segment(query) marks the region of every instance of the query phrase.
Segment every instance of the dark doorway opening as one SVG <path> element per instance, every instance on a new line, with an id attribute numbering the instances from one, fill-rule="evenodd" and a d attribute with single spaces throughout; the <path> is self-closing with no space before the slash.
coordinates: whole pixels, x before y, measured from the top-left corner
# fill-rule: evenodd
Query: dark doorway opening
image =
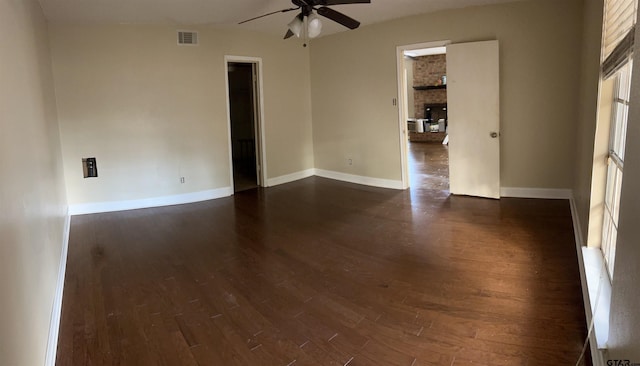
<path id="1" fill-rule="evenodd" d="M 256 64 L 248 63 L 230 62 L 228 65 L 229 101 L 233 170 L 234 192 L 256 188 L 260 185 L 259 176 L 258 152 L 260 151 L 258 144 L 257 115 Z"/>

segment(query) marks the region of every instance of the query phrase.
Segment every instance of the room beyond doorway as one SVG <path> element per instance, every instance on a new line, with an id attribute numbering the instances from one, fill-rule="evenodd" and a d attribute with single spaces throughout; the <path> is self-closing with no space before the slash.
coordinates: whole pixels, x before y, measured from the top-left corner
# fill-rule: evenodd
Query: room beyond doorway
<path id="1" fill-rule="evenodd" d="M 448 119 L 446 69 L 446 47 L 439 46 L 419 49 L 403 50 L 404 96 L 402 109 L 406 117 L 407 143 L 408 156 L 406 161 L 408 174 L 409 186 L 413 188 L 439 190 L 449 192 L 449 169 L 447 125 Z"/>
<path id="2" fill-rule="evenodd" d="M 497 40 L 482 41 L 452 44 L 447 41 L 432 42 L 397 47 L 398 104 L 401 174 L 403 188 L 410 188 L 410 179 L 408 159 L 409 141 L 431 141 L 434 134 L 444 134 L 441 143 L 450 144 L 449 155 L 449 193 L 457 195 L 464 195 L 496 199 L 500 199 L 500 151 L 499 44 Z M 423 68 L 415 67 L 415 56 L 410 54 L 415 51 L 439 48 L 446 46 L 442 51 L 447 55 L 442 58 L 443 69 L 433 71 L 430 64 Z M 432 94 L 439 92 L 446 96 L 446 102 L 426 94 L 424 99 L 417 99 L 415 93 L 424 91 Z M 411 70 L 426 76 L 420 80 L 409 75 Z M 412 116 L 409 105 L 414 105 Z"/>
<path id="3" fill-rule="evenodd" d="M 255 188 L 261 186 L 261 153 L 260 124 L 258 78 L 258 64 L 254 62 L 227 62 L 228 98 L 231 157 L 231 169 L 234 192 Z"/>

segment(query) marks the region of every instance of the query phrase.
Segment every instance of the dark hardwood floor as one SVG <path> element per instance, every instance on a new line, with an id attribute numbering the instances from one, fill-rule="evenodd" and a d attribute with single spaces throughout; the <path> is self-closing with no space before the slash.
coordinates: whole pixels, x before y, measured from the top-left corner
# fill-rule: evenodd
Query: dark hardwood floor
<path id="1" fill-rule="evenodd" d="M 410 182 L 410 186 L 414 188 L 439 190 L 448 195 L 449 185 L 448 146 L 440 143 L 412 142 L 408 142 L 408 161 Z"/>
<path id="2" fill-rule="evenodd" d="M 489 200 L 466 197 L 451 197 L 444 190 L 413 188 L 409 191 L 385 190 L 314 177 L 276 187 L 239 192 L 233 197 L 186 205 L 72 217 L 57 365 L 447 365 L 575 365 L 586 333 L 580 283 L 568 201 L 515 199 Z"/>

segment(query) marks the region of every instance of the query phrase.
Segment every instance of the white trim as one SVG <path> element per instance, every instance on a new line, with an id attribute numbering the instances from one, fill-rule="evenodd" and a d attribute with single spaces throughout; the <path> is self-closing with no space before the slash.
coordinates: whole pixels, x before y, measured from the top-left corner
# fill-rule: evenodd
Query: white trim
<path id="1" fill-rule="evenodd" d="M 308 169 L 306 170 L 300 171 L 293 173 L 267 179 L 267 187 L 269 187 L 287 183 L 306 178 L 310 177 L 315 175 L 315 169 Z"/>
<path id="2" fill-rule="evenodd" d="M 265 127 L 264 104 L 263 79 L 263 71 L 262 60 L 260 57 L 257 62 L 258 72 L 257 78 L 258 84 L 258 119 L 256 128 L 258 130 L 260 142 L 260 157 L 261 161 L 260 172 L 260 180 L 261 184 L 265 184 L 267 177 L 266 140 L 265 133 L 266 127 Z"/>
<path id="3" fill-rule="evenodd" d="M 408 139 L 407 124 L 407 119 L 406 112 L 404 107 L 407 103 L 404 96 L 407 87 L 404 82 L 404 51 L 411 50 L 441 47 L 451 44 L 451 40 L 442 40 L 440 41 L 435 41 L 420 43 L 398 46 L 396 48 L 397 87 L 397 95 L 398 123 L 400 143 L 401 182 L 401 189 L 409 188 L 409 176 L 407 150 L 408 148 L 407 143 Z"/>
<path id="4" fill-rule="evenodd" d="M 578 247 L 583 247 L 585 242 L 582 234 L 582 230 L 581 223 L 578 216 L 577 209 L 574 197 L 572 196 L 570 199 L 570 207 L 572 218 L 573 223 L 575 240 Z"/>
<path id="5" fill-rule="evenodd" d="M 326 178 L 359 184 L 371 186 L 384 188 L 399 189 L 404 189 L 402 180 L 395 180 L 376 178 L 356 175 L 348 174 L 340 172 L 324 170 L 320 169 L 315 169 L 315 175 Z"/>
<path id="6" fill-rule="evenodd" d="M 500 192 L 500 197 L 526 198 L 549 199 L 572 199 L 572 189 L 560 189 L 538 188 L 512 187 L 501 187 Z"/>
<path id="7" fill-rule="evenodd" d="M 229 175 L 231 191 L 234 191 L 233 162 L 233 151 L 231 131 L 230 103 L 229 92 L 228 66 L 230 56 L 225 55 L 224 58 L 225 87 L 227 120 L 226 126 L 227 128 L 228 153 L 229 169 Z"/>
<path id="8" fill-rule="evenodd" d="M 408 102 L 405 98 L 407 86 L 405 84 L 404 50 L 401 45 L 396 48 L 397 58 L 397 74 L 398 96 L 397 108 L 398 110 L 398 123 L 400 142 L 401 181 L 403 189 L 409 188 L 408 157 L 407 151 L 408 147 L 407 143 L 408 137 L 407 119 L 408 119 L 405 106 Z"/>
<path id="9" fill-rule="evenodd" d="M 581 247 L 582 256 L 588 290 L 590 307 L 592 311 L 594 322 L 594 329 L 597 346 L 600 349 L 607 348 L 608 335 L 609 331 L 609 319 L 612 287 L 604 263 L 604 258 L 600 248 L 588 247 Z"/>
<path id="10" fill-rule="evenodd" d="M 168 196 L 147 198 L 143 199 L 122 201 L 100 202 L 87 203 L 70 205 L 69 210 L 70 215 L 76 215 L 127 210 L 155 207 L 190 203 L 220 198 L 229 196 L 233 194 L 233 190 L 230 186 L 221 188 L 197 192 Z"/>
<path id="11" fill-rule="evenodd" d="M 64 282 L 65 278 L 68 247 L 70 227 L 70 216 L 68 208 L 67 209 L 65 220 L 61 253 L 58 274 L 51 315 L 49 332 L 45 360 L 45 366 L 55 366 L 59 331 L 61 317 L 62 305 Z"/>
<path id="12" fill-rule="evenodd" d="M 585 311 L 587 326 L 590 326 L 593 316 L 592 307 L 590 299 L 587 271 L 585 268 L 585 249 L 587 248 L 584 244 L 585 242 L 582 234 L 581 225 L 577 211 L 575 200 L 572 196 L 570 200 L 570 205 L 574 231 L 575 242 L 578 260 L 584 307 L 585 307 Z M 596 338 L 597 331 L 589 333 L 589 338 L 590 350 L 593 366 L 605 366 L 605 362 L 603 352 L 598 349 L 598 341 Z M 587 266 L 592 268 L 595 266 L 591 264 Z M 591 297 L 596 297 L 593 293 Z M 603 314 L 601 310 L 599 314 Z"/>
<path id="13" fill-rule="evenodd" d="M 257 75 L 258 87 L 258 110 L 259 117 L 256 122 L 256 128 L 259 132 L 260 143 L 258 144 L 261 152 L 259 152 L 261 164 L 260 175 L 260 181 L 263 185 L 267 180 L 267 164 L 266 153 L 267 151 L 265 133 L 266 128 L 265 123 L 264 106 L 263 73 L 262 58 L 258 57 L 224 55 L 224 61 L 226 101 L 227 115 L 227 126 L 228 134 L 230 181 L 231 192 L 234 192 L 233 175 L 233 164 L 232 151 L 231 128 L 230 105 L 229 96 L 228 73 L 228 62 L 252 63 L 257 65 L 258 69 Z"/>

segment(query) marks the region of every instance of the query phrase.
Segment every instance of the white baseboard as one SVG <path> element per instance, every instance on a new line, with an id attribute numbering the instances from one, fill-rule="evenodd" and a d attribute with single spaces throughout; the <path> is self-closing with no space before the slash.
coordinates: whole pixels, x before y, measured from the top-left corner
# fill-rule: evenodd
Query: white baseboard
<path id="1" fill-rule="evenodd" d="M 377 178 L 355 175 L 340 172 L 324 170 L 320 169 L 315 169 L 315 175 L 326 178 L 338 180 L 353 183 L 377 187 L 386 188 L 396 189 L 403 190 L 402 180 L 394 180 Z"/>
<path id="2" fill-rule="evenodd" d="M 574 234 L 576 242 L 577 247 L 581 247 L 585 245 L 585 241 L 582 234 L 582 229 L 580 220 L 578 215 L 577 208 L 574 197 L 570 197 L 570 206 L 573 224 L 574 230 Z"/>
<path id="3" fill-rule="evenodd" d="M 231 187 L 223 187 L 223 188 L 183 194 L 134 200 L 106 202 L 101 202 L 78 204 L 70 205 L 69 208 L 70 215 L 76 215 L 128 210 L 172 205 L 190 203 L 225 197 L 229 196 L 233 194 Z"/>
<path id="4" fill-rule="evenodd" d="M 526 198 L 549 199 L 572 199 L 572 189 L 559 189 L 537 188 L 513 187 L 501 187 L 500 192 L 501 197 Z"/>
<path id="5" fill-rule="evenodd" d="M 587 277 L 587 271 L 585 267 L 584 246 L 585 242 L 582 234 L 581 223 L 579 218 L 575 201 L 573 197 L 570 200 L 571 213 L 573 222 L 575 243 L 578 259 L 581 284 L 587 324 L 587 328 L 590 325 L 593 317 L 593 309 L 590 298 Z M 592 331 L 589 335 L 590 350 L 593 366 L 605 366 L 605 359 L 602 351 L 598 349 L 598 342 L 596 338 L 596 332 Z"/>
<path id="6" fill-rule="evenodd" d="M 310 177 L 315 175 L 315 169 L 308 169 L 306 170 L 300 171 L 293 173 L 267 179 L 267 187 L 269 187 L 287 183 L 291 182 Z"/>
<path id="7" fill-rule="evenodd" d="M 57 350 L 59 329 L 60 325 L 61 317 L 63 293 L 66 269 L 70 227 L 70 215 L 67 210 L 64 229 L 62 247 L 59 265 L 59 269 L 56 286 L 50 322 L 50 327 L 46 352 L 45 359 L 45 366 L 55 366 Z"/>

